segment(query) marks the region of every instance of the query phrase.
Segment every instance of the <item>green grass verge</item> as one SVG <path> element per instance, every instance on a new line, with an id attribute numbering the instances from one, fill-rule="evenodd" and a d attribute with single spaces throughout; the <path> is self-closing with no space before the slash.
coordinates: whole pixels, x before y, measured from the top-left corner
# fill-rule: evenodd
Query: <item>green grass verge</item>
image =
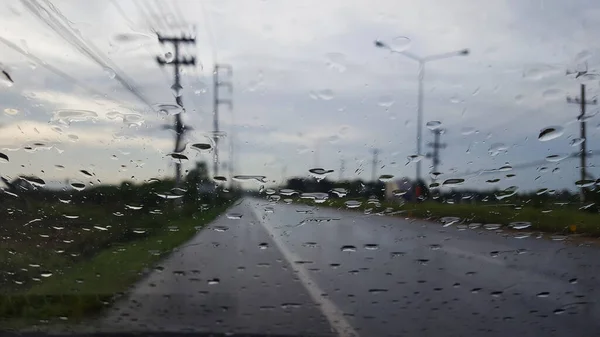
<path id="1" fill-rule="evenodd" d="M 41 283 L 22 293 L 4 294 L 0 295 L 0 327 L 17 328 L 37 323 L 41 320 L 61 320 L 78 321 L 107 307 L 117 295 L 124 292 L 144 275 L 144 271 L 172 252 L 172 250 L 186 242 L 198 232 L 199 228 L 209 223 L 230 206 L 231 202 L 188 216 L 183 216 L 169 223 L 152 235 L 139 240 L 131 241 L 101 251 L 89 259 L 81 262 L 65 270 L 60 274 L 50 276 Z"/>
<path id="2" fill-rule="evenodd" d="M 380 207 L 375 207 L 371 204 L 367 204 L 366 200 L 347 198 L 335 198 L 318 205 L 346 209 L 345 203 L 348 199 L 362 201 L 362 205 L 355 210 L 364 211 L 371 208 L 373 213 L 388 209 L 390 214 L 433 220 L 448 216 L 457 217 L 469 223 L 494 223 L 507 225 L 511 222 L 523 221 L 531 222 L 532 226 L 528 230 L 556 233 L 576 233 L 600 238 L 600 214 L 593 213 L 580 210 L 570 205 L 561 206 L 553 205 L 550 212 L 545 212 L 544 209 L 526 206 L 521 208 L 517 208 L 511 205 L 503 204 L 450 204 L 431 202 L 398 204 L 389 202 L 382 202 Z M 297 199 L 304 203 L 314 204 L 314 202 L 304 199 Z M 570 228 L 575 224 L 574 231 Z"/>

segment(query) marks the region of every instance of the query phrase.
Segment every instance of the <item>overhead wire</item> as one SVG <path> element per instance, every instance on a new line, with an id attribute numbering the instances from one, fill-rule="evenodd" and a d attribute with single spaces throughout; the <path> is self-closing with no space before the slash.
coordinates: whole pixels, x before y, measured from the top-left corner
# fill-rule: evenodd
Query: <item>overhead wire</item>
<path id="1" fill-rule="evenodd" d="M 132 25 L 129 27 L 133 29 L 133 27 L 135 24 L 125 13 L 120 6 L 115 0 L 112 0 L 111 3 L 116 7 L 119 14 L 127 21 Z M 152 22 L 148 21 L 148 16 L 142 13 L 147 24 L 151 31 L 153 31 L 155 35 L 157 32 L 156 28 L 154 27 Z M 169 87 L 170 80 L 166 71 L 163 67 L 159 67 L 164 78 Z M 154 56 L 146 44 L 142 43 L 142 46 L 146 51 L 151 58 L 154 58 Z M 137 7 L 138 12 L 143 11 L 138 7 Z"/>
<path id="2" fill-rule="evenodd" d="M 132 80 L 125 75 L 110 58 L 105 57 L 92 43 L 87 41 L 79 34 L 73 31 L 68 22 L 68 19 L 48 0 L 43 1 L 47 4 L 49 10 L 35 0 L 22 0 L 23 5 L 37 18 L 49 27 L 64 40 L 104 69 L 110 70 L 115 74 L 114 78 L 119 82 L 131 93 L 154 111 L 154 108 L 147 98 L 142 95 L 136 88 Z"/>
<path id="3" fill-rule="evenodd" d="M 511 170 L 516 170 L 530 168 L 540 166 L 554 164 L 546 159 L 538 160 L 511 165 L 510 164 Z M 484 174 L 488 174 L 502 172 L 497 167 L 492 169 L 483 169 L 472 171 L 466 171 L 457 173 L 453 173 L 452 176 L 462 177 L 469 176 L 478 176 Z M 571 159 L 576 158 L 580 156 L 580 152 L 574 152 L 576 153 L 567 154 L 563 160 Z M 594 150 L 588 152 L 587 156 L 590 157 L 600 155 L 600 150 Z"/>
<path id="4" fill-rule="evenodd" d="M 64 72 L 58 68 L 51 65 L 41 59 L 30 52 L 26 51 L 19 47 L 14 43 L 0 36 L 0 42 L 15 51 L 29 59 L 33 61 L 40 66 L 46 69 L 70 82 L 90 92 L 91 93 L 105 97 L 108 97 L 108 95 L 89 86 L 83 82 L 78 80 L 70 75 Z M 116 102 L 116 100 L 108 98 Z"/>

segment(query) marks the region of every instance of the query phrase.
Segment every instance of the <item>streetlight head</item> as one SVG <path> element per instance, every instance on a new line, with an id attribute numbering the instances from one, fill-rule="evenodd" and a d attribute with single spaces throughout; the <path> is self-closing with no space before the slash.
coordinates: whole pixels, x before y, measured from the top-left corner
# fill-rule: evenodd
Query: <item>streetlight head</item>
<path id="1" fill-rule="evenodd" d="M 461 55 L 466 56 L 470 54 L 470 50 L 468 49 L 464 49 L 460 51 L 459 50 L 459 55 Z"/>
<path id="2" fill-rule="evenodd" d="M 379 40 L 375 40 L 374 43 L 375 47 L 380 48 L 388 48 L 388 46 L 383 42 Z"/>

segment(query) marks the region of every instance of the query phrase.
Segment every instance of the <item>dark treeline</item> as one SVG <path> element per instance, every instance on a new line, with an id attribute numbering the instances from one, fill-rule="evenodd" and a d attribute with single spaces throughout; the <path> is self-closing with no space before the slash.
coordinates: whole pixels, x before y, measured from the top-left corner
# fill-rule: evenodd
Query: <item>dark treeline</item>
<path id="1" fill-rule="evenodd" d="M 66 186 L 61 189 L 48 189 L 35 183 L 35 177 L 19 177 L 9 182 L 4 179 L 6 193 L 0 195 L 0 204 L 16 206 L 20 203 L 28 208 L 32 207 L 31 203 L 53 203 L 61 201 L 73 205 L 91 204 L 102 205 L 108 208 L 125 204 L 142 205 L 146 208 L 163 206 L 168 199 L 180 199 L 185 204 L 194 203 L 213 203 L 223 198 L 230 199 L 236 191 L 227 191 L 209 178 L 206 163 L 198 162 L 195 168 L 191 169 L 177 187 L 174 178 L 151 179 L 142 182 L 124 181 L 119 184 L 95 184 L 94 177 L 90 177 L 84 188 L 79 191 L 80 187 Z"/>
<path id="2" fill-rule="evenodd" d="M 320 192 L 329 193 L 334 198 L 336 193 L 331 193 L 335 188 L 344 188 L 348 193 L 345 197 L 352 198 L 365 198 L 374 196 L 380 199 L 394 200 L 406 202 L 418 202 L 429 201 L 459 203 L 510 203 L 539 208 L 549 207 L 553 205 L 570 204 L 579 205 L 579 191 L 561 190 L 550 190 L 526 191 L 516 190 L 513 195 L 510 190 L 492 189 L 483 190 L 455 188 L 451 190 L 430 189 L 423 183 L 417 185 L 406 179 L 406 184 L 398 190 L 390 191 L 391 187 L 387 185 L 387 192 L 385 183 L 379 181 L 375 183 L 361 180 L 353 180 L 333 181 L 326 179 L 318 181 L 313 178 L 305 178 L 295 177 L 287 180 L 281 188 L 292 189 L 300 193 Z M 600 212 L 600 187 L 589 187 L 585 192 L 585 203 L 583 209 L 592 212 Z"/>

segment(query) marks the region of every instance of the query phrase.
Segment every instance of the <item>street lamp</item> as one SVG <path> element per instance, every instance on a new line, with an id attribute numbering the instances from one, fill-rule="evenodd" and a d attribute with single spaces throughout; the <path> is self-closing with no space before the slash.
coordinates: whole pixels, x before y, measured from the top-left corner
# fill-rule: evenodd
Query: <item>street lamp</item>
<path id="1" fill-rule="evenodd" d="M 417 123 L 417 134 L 416 138 L 417 144 L 417 155 L 421 156 L 421 145 L 423 117 L 423 112 L 422 108 L 423 104 L 423 82 L 424 78 L 425 64 L 430 61 L 434 61 L 448 58 L 456 56 L 466 56 L 470 53 L 469 49 L 463 49 L 451 52 L 421 57 L 406 51 L 399 51 L 394 49 L 381 40 L 376 40 L 374 43 L 377 48 L 386 49 L 393 53 L 398 53 L 419 63 L 418 84 L 418 100 Z M 421 161 L 416 162 L 416 180 L 419 181 L 421 176 Z"/>

